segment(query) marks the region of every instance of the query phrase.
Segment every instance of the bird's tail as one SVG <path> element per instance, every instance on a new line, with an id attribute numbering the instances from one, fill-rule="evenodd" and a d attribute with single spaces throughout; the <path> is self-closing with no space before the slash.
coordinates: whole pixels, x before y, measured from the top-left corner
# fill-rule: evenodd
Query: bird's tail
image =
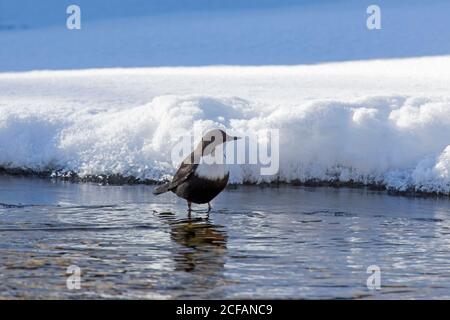
<path id="1" fill-rule="evenodd" d="M 163 184 L 157 187 L 153 190 L 153 194 L 158 195 L 169 191 L 170 182 L 169 184 L 169 182 L 164 184 Z"/>

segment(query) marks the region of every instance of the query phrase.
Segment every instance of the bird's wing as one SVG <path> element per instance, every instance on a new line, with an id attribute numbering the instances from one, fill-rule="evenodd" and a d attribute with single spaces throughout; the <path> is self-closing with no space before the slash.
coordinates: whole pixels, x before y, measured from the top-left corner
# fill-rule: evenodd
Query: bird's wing
<path id="1" fill-rule="evenodd" d="M 191 164 L 185 163 L 183 162 L 180 166 L 173 178 L 172 182 L 169 183 L 168 190 L 172 190 L 185 181 L 193 174 L 198 165 L 199 164 Z"/>

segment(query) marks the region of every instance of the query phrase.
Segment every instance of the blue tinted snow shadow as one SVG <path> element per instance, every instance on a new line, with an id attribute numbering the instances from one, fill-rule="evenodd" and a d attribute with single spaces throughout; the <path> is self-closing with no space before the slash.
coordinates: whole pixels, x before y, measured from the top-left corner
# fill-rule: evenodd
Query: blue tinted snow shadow
<path id="1" fill-rule="evenodd" d="M 104 1 L 77 1 L 82 10 L 82 29 L 69 31 L 65 25 L 66 16 L 65 7 L 74 1 L 47 0 L 39 2 L 24 0 L 13 2 L 0 0 L 0 71 L 15 71 L 45 69 L 74 69 L 104 67 L 202 66 L 207 65 L 280 65 L 311 64 L 324 62 L 443 55 L 450 53 L 450 26 L 447 22 L 450 3 L 442 0 L 428 1 L 375 1 L 381 8 L 382 29 L 369 31 L 366 26 L 367 8 L 373 1 L 342 0 L 338 1 L 249 0 L 243 1 L 206 0 L 164 1 L 160 0 Z"/>

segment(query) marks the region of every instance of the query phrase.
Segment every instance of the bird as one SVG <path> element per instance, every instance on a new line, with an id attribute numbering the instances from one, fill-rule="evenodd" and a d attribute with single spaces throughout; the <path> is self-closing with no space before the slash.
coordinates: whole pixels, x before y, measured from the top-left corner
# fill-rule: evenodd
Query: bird
<path id="1" fill-rule="evenodd" d="M 199 204 L 208 204 L 208 214 L 211 210 L 211 206 L 210 202 L 226 187 L 229 179 L 229 170 L 223 161 L 213 161 L 216 154 L 216 148 L 227 142 L 237 140 L 241 138 L 229 135 L 224 131 L 219 129 L 213 129 L 204 134 L 201 140 L 191 154 L 184 159 L 180 165 L 172 180 L 155 188 L 153 192 L 156 196 L 170 191 L 176 194 L 177 196 L 187 200 L 188 212 L 192 211 L 192 203 Z"/>

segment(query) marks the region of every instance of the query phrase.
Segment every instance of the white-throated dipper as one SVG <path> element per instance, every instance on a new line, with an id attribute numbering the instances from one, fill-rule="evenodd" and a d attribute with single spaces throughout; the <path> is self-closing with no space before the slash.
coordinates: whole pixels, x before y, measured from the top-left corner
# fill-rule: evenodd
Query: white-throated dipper
<path id="1" fill-rule="evenodd" d="M 229 178 L 229 172 L 223 158 L 216 160 L 216 148 L 226 142 L 241 139 L 238 137 L 231 136 L 219 129 L 215 129 L 206 133 L 202 138 L 198 145 L 190 155 L 184 159 L 176 173 L 171 181 L 155 188 L 153 192 L 156 195 L 171 191 L 180 197 L 187 200 L 189 212 L 191 211 L 191 203 L 201 204 L 208 203 L 208 213 L 211 209 L 210 201 L 216 197 L 226 186 Z"/>

